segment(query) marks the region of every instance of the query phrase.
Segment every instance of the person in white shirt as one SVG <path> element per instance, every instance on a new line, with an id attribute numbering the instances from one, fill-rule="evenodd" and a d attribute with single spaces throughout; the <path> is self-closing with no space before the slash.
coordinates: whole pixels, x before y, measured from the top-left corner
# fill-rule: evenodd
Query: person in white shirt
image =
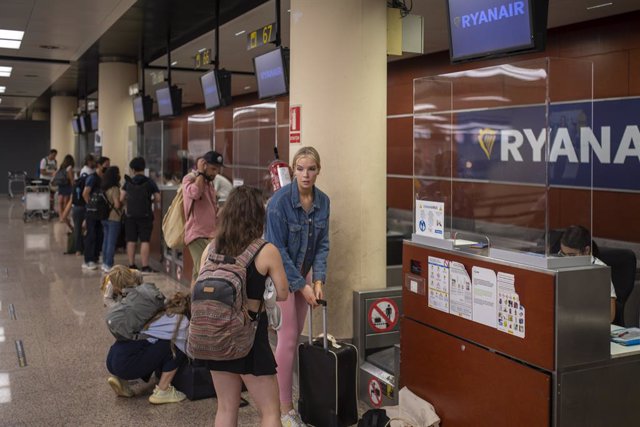
<path id="1" fill-rule="evenodd" d="M 224 176 L 220 173 L 218 173 L 213 180 L 213 183 L 216 193 L 217 200 L 219 205 L 223 205 L 233 187 L 232 183 Z"/>
<path id="2" fill-rule="evenodd" d="M 51 149 L 47 157 L 42 158 L 39 165 L 39 178 L 44 181 L 48 184 L 53 178 L 57 170 L 57 160 L 56 162 L 57 150 L 55 149 Z"/>
<path id="3" fill-rule="evenodd" d="M 598 250 L 596 243 L 592 241 L 591 235 L 588 229 L 582 226 L 576 225 L 572 225 L 565 230 L 561 238 L 560 249 L 559 255 L 564 256 L 591 256 L 592 264 L 605 266 L 606 264 L 597 258 Z M 611 322 L 615 317 L 616 300 L 617 296 L 612 281 L 611 284 L 611 298 L 610 302 L 611 312 Z"/>

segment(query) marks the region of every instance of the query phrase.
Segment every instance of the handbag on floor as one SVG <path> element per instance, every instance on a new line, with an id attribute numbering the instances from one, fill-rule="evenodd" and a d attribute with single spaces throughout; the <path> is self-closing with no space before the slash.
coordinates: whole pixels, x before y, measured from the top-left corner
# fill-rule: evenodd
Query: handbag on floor
<path id="1" fill-rule="evenodd" d="M 172 382 L 175 388 L 184 393 L 189 400 L 197 400 L 215 397 L 216 395 L 210 372 L 206 367 L 195 366 L 188 361 L 178 368 L 177 372 Z"/>

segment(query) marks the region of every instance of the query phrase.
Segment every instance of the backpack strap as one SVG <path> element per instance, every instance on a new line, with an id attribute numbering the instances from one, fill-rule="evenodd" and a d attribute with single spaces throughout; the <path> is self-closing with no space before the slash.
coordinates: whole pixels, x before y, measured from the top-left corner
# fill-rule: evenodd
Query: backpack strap
<path id="1" fill-rule="evenodd" d="M 253 241 L 245 250 L 245 251 L 236 258 L 236 262 L 240 265 L 246 268 L 251 264 L 254 259 L 261 250 L 268 242 L 260 238 Z"/>

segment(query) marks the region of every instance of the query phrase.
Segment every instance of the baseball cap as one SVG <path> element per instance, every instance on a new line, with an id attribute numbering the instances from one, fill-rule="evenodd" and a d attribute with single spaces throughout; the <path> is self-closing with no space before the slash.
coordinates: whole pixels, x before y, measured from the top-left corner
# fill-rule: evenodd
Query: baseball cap
<path id="1" fill-rule="evenodd" d="M 203 157 L 205 161 L 209 164 L 219 166 L 224 166 L 223 161 L 223 156 L 219 153 L 215 151 L 208 151 Z"/>

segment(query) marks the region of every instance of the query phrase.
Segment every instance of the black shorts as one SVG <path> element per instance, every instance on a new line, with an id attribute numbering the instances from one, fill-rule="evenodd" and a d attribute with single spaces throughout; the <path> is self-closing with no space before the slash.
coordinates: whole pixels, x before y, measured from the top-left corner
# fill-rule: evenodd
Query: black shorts
<path id="1" fill-rule="evenodd" d="M 150 240 L 153 227 L 153 217 L 145 218 L 135 218 L 125 217 L 125 238 L 126 242 L 136 242 L 139 240 L 142 242 L 149 242 Z"/>
<path id="2" fill-rule="evenodd" d="M 214 371 L 223 371 L 238 374 L 251 374 L 256 376 L 275 375 L 277 366 L 272 350 L 269 343 L 268 332 L 268 322 L 266 313 L 262 313 L 259 319 L 253 346 L 248 355 L 242 358 L 228 361 L 217 361 L 194 359 L 194 366 L 202 366 Z"/>

